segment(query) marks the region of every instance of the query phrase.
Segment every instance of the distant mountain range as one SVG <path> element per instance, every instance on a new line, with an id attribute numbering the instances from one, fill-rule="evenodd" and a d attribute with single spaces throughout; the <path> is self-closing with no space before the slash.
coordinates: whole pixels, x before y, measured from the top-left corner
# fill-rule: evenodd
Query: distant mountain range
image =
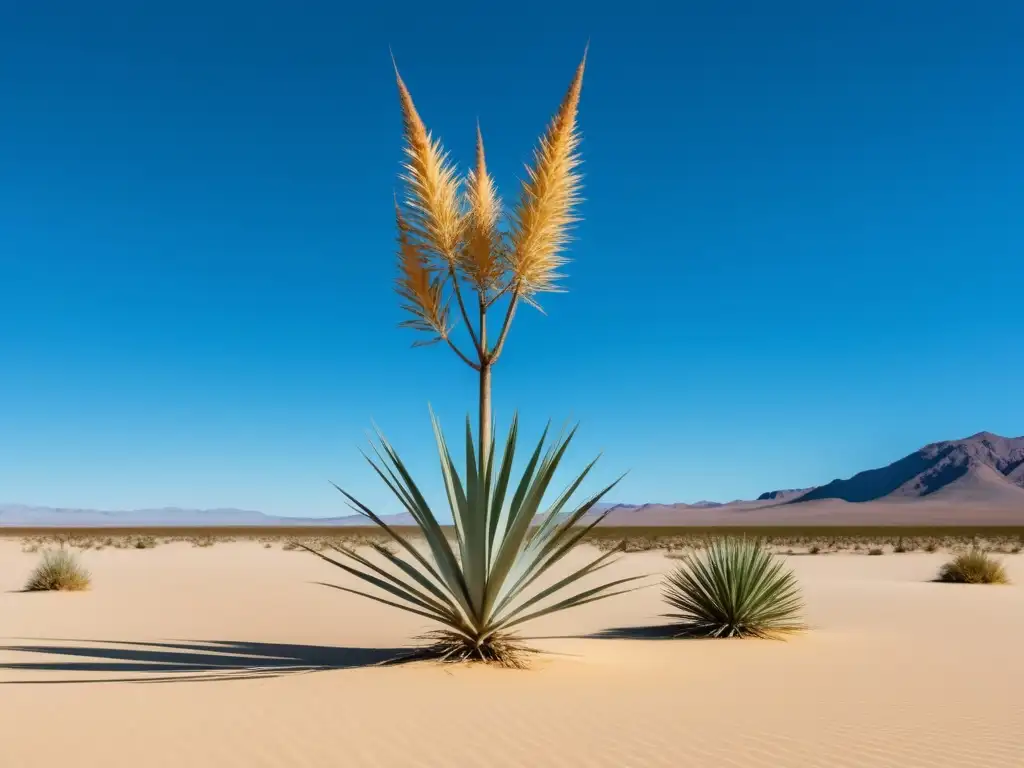
<path id="1" fill-rule="evenodd" d="M 812 488 L 775 490 L 762 493 L 756 500 L 723 502 L 702 501 L 690 504 L 599 504 L 590 514 L 608 513 L 608 525 L 777 525 L 800 524 L 882 525 L 949 524 L 1024 525 L 1024 437 L 1007 438 L 983 431 L 964 439 L 932 443 L 886 466 L 868 470 Z M 297 518 L 269 516 L 260 512 L 235 509 L 200 510 L 169 508 L 114 512 L 0 504 L 0 526 L 341 526 L 366 525 L 366 519 L 358 515 L 329 518 Z M 413 524 L 408 514 L 386 516 L 387 523 L 398 525 Z"/>
<path id="2" fill-rule="evenodd" d="M 965 439 L 933 443 L 885 467 L 863 471 L 846 480 L 836 479 L 826 485 L 811 489 L 793 500 L 801 502 L 833 498 L 854 502 L 867 502 L 885 498 L 909 499 L 930 497 L 968 502 L 1024 504 L 1024 437 L 1006 438 L 987 432 L 982 432 Z"/>

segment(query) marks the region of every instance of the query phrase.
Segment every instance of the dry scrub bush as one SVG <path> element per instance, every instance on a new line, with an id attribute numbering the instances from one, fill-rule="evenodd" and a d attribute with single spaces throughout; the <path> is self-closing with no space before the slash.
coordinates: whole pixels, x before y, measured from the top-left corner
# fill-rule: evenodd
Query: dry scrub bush
<path id="1" fill-rule="evenodd" d="M 978 584 L 1008 584 L 1009 580 L 1001 563 L 979 549 L 975 548 L 968 552 L 957 555 L 955 558 L 941 567 L 938 576 L 938 581 L 949 583 Z"/>
<path id="2" fill-rule="evenodd" d="M 66 549 L 45 551 L 40 562 L 30 576 L 25 586 L 25 591 L 81 591 L 89 588 L 90 582 L 90 575 L 79 563 L 75 554 Z"/>

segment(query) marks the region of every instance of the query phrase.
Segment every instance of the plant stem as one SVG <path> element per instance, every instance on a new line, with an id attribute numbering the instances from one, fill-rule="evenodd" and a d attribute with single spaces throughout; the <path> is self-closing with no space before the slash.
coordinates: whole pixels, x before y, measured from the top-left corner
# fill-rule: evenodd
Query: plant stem
<path id="1" fill-rule="evenodd" d="M 481 362 L 479 368 L 479 382 L 480 386 L 479 395 L 479 464 L 482 476 L 486 477 L 489 470 L 487 466 L 491 440 L 491 361 L 488 354 L 487 345 L 487 330 L 486 317 L 487 307 L 483 293 L 481 293 L 479 303 L 479 339 L 481 355 Z"/>
<path id="2" fill-rule="evenodd" d="M 519 287 L 517 286 L 513 291 L 502 327 L 497 341 L 494 348 L 487 357 L 486 362 L 489 364 L 495 362 L 501 353 L 509 331 L 512 319 L 515 313 L 519 298 Z"/>
<path id="3" fill-rule="evenodd" d="M 460 311 L 474 346 L 482 363 L 486 352 L 486 341 L 477 337 L 469 318 L 458 281 L 458 276 L 453 262 L 449 268 L 449 276 L 452 282 L 454 291 Z"/>

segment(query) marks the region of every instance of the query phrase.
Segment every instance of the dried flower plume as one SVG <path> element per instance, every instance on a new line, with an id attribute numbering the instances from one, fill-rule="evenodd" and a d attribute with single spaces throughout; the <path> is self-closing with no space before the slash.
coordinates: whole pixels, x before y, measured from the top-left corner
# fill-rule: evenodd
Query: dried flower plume
<path id="1" fill-rule="evenodd" d="M 402 308 L 411 314 L 412 318 L 402 323 L 403 327 L 434 333 L 435 337 L 424 343 L 434 343 L 447 337 L 450 330 L 447 308 L 443 303 L 443 281 L 435 276 L 422 246 L 412 238 L 409 226 L 396 202 L 396 216 L 398 232 L 398 245 L 399 275 L 396 288 L 399 294 L 406 302 Z"/>
<path id="2" fill-rule="evenodd" d="M 413 318 L 402 325 L 431 333 L 447 341 L 464 360 L 474 367 L 491 365 L 499 355 L 518 301 L 523 300 L 536 306 L 535 294 L 559 291 L 560 268 L 566 263 L 565 250 L 569 242 L 581 185 L 577 116 L 586 61 L 586 51 L 568 90 L 534 152 L 518 202 L 502 228 L 503 207 L 487 167 L 482 134 L 477 126 L 475 163 L 462 184 L 440 141 L 431 137 L 396 66 L 395 70 L 403 121 L 404 145 L 403 180 L 406 191 L 398 212 L 400 277 L 397 286 Z M 463 295 L 463 282 L 475 289 L 483 312 L 505 294 L 510 298 L 508 309 L 493 349 L 488 350 L 484 333 L 475 333 Z M 478 362 L 470 361 L 452 341 L 444 291 L 450 289 L 477 352 Z"/>
<path id="3" fill-rule="evenodd" d="M 404 125 L 406 161 L 403 165 L 404 172 L 402 178 L 407 188 L 407 222 L 410 234 L 441 258 L 452 264 L 457 258 L 462 225 L 459 201 L 459 186 L 456 172 L 439 140 L 433 139 L 419 116 L 408 89 L 396 69 L 396 74 Z"/>
<path id="4" fill-rule="evenodd" d="M 505 266 L 499 258 L 500 248 L 500 237 L 498 226 L 501 215 L 501 203 L 496 193 L 494 182 L 487 170 L 482 134 L 477 125 L 476 166 L 469 172 L 465 187 L 465 197 L 468 208 L 465 225 L 465 238 L 460 260 L 463 271 L 478 290 L 488 290 L 496 287 Z"/>
<path id="5" fill-rule="evenodd" d="M 558 291 L 557 281 L 561 276 L 558 270 L 567 260 L 563 254 L 569 240 L 569 228 L 578 220 L 572 211 L 580 200 L 581 176 L 576 172 L 582 160 L 577 152 L 580 139 L 577 127 L 577 116 L 586 59 L 585 53 L 569 89 L 534 153 L 534 165 L 527 168 L 528 180 L 523 182 L 522 195 L 513 215 L 511 267 L 526 297 L 536 293 Z"/>

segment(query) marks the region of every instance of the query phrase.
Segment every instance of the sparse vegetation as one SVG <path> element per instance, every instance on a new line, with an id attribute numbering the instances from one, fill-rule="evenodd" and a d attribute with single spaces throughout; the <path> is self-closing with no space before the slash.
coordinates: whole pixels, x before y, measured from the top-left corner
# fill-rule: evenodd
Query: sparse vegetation
<path id="1" fill-rule="evenodd" d="M 1010 582 L 1002 564 L 975 546 L 969 551 L 960 554 L 940 568 L 937 581 L 951 583 L 976 584 L 1006 584 Z"/>
<path id="2" fill-rule="evenodd" d="M 71 551 L 64 549 L 44 551 L 40 562 L 30 576 L 25 586 L 25 591 L 80 591 L 88 589 L 90 582 L 90 575 L 79 563 L 76 555 Z"/>
<path id="3" fill-rule="evenodd" d="M 768 548 L 780 552 L 819 549 L 820 553 L 839 552 L 862 552 L 868 548 L 902 547 L 908 552 L 920 550 L 928 553 L 965 551 L 976 546 L 986 551 L 1017 554 L 1022 551 L 1021 528 L 993 528 L 984 530 L 934 527 L 926 528 L 871 528 L 747 527 L 741 528 L 673 527 L 612 527 L 603 525 L 589 531 L 584 541 L 604 551 L 617 547 L 629 552 L 664 551 L 671 553 L 700 547 L 709 539 L 726 535 L 749 536 L 763 541 Z M 61 546 L 72 549 L 133 548 L 140 537 L 154 540 L 156 545 L 189 543 L 198 546 L 208 546 L 235 541 L 251 541 L 263 544 L 283 545 L 292 540 L 299 540 L 315 548 L 325 549 L 327 541 L 358 547 L 390 543 L 392 538 L 375 526 L 317 527 L 296 527 L 255 528 L 235 527 L 228 529 L 195 528 L 77 529 L 72 531 L 37 528 L 26 536 L 25 529 L 0 530 L 0 537 L 20 537 L 23 552 L 29 553 Z M 400 526 L 393 529 L 406 536 L 419 536 L 415 526 Z M 455 530 L 445 525 L 442 529 L 451 541 L 455 542 Z"/>
<path id="4" fill-rule="evenodd" d="M 724 538 L 711 541 L 703 551 L 696 550 L 683 557 L 681 565 L 667 577 L 663 591 L 664 598 L 677 612 L 668 616 L 679 622 L 679 634 L 716 637 L 770 637 L 802 629 L 800 618 L 803 605 L 799 587 L 795 577 L 782 560 L 754 540 Z"/>
<path id="5" fill-rule="evenodd" d="M 877 547 L 873 547 L 868 550 L 868 556 L 880 556 L 884 555 L 884 549 Z"/>

